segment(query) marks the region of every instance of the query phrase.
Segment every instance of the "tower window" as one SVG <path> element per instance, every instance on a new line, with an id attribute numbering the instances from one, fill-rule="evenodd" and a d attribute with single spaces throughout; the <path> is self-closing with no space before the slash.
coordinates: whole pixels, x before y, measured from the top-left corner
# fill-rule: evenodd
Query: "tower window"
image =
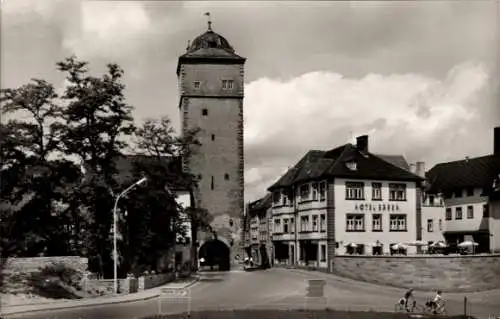
<path id="1" fill-rule="evenodd" d="M 195 89 L 199 89 L 200 87 L 200 81 L 195 81 L 194 80 L 193 85 Z"/>
<path id="2" fill-rule="evenodd" d="M 214 190 L 214 178 L 212 175 L 211 180 L 211 190 Z"/>
<path id="3" fill-rule="evenodd" d="M 224 178 L 226 181 L 229 180 L 229 174 L 227 173 L 225 173 Z"/>
<path id="4" fill-rule="evenodd" d="M 204 108 L 203 110 L 202 108 L 202 114 L 203 116 L 207 116 L 208 114 L 208 109 Z"/>
<path id="5" fill-rule="evenodd" d="M 211 140 L 214 141 L 215 140 L 215 136 L 213 133 L 211 136 Z"/>
<path id="6" fill-rule="evenodd" d="M 233 87 L 233 82 L 235 81 L 231 80 L 222 80 L 222 88 L 225 89 L 232 89 Z"/>

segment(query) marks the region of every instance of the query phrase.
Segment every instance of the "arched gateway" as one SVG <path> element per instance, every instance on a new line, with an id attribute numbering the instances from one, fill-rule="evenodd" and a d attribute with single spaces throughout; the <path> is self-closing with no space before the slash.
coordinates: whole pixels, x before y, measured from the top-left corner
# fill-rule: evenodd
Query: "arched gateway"
<path id="1" fill-rule="evenodd" d="M 210 266 L 212 267 L 217 266 L 220 271 L 230 271 L 230 247 L 220 239 L 210 239 L 201 244 L 200 249 L 199 247 L 198 257 L 200 261 L 203 260 L 203 262 L 200 262 L 201 266 Z"/>

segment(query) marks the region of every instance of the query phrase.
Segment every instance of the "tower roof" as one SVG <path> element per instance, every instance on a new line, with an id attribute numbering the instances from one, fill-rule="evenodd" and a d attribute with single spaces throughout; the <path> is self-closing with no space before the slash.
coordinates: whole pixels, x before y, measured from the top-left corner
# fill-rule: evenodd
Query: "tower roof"
<path id="1" fill-rule="evenodd" d="M 191 44 L 187 49 L 188 53 L 193 53 L 199 50 L 208 49 L 214 49 L 226 51 L 228 53 L 234 53 L 235 51 L 228 41 L 224 37 L 217 33 L 216 33 L 210 29 L 204 33 L 195 38 Z"/>
<path id="2" fill-rule="evenodd" d="M 236 54 L 234 49 L 226 38 L 212 30 L 212 23 L 209 19 L 208 23 L 208 27 L 207 31 L 195 38 L 187 47 L 187 52 L 179 57 L 177 72 L 179 75 L 179 68 L 182 63 L 190 61 L 193 62 L 199 61 L 208 62 L 227 62 L 231 61 L 237 63 L 244 63 L 246 59 Z M 210 16 L 208 12 L 204 15 Z"/>

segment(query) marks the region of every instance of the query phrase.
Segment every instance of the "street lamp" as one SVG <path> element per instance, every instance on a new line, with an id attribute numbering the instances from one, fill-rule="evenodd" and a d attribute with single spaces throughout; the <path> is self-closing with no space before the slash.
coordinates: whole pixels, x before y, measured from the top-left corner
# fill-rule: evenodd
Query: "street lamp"
<path id="1" fill-rule="evenodd" d="M 113 255 L 114 263 L 114 291 L 116 295 L 118 292 L 117 267 L 118 260 L 117 245 L 117 205 L 120 198 L 125 195 L 135 187 L 140 185 L 144 183 L 148 178 L 144 177 L 133 184 L 126 189 L 117 196 L 114 204 L 113 215 L 113 239 L 114 251 Z"/>

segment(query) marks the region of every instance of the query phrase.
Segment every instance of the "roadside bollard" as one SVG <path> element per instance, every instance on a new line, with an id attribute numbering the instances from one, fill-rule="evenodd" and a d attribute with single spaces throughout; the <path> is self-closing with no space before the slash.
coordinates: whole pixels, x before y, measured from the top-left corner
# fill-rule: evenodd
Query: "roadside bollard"
<path id="1" fill-rule="evenodd" d="M 464 315 L 467 319 L 467 296 L 464 296 Z"/>

